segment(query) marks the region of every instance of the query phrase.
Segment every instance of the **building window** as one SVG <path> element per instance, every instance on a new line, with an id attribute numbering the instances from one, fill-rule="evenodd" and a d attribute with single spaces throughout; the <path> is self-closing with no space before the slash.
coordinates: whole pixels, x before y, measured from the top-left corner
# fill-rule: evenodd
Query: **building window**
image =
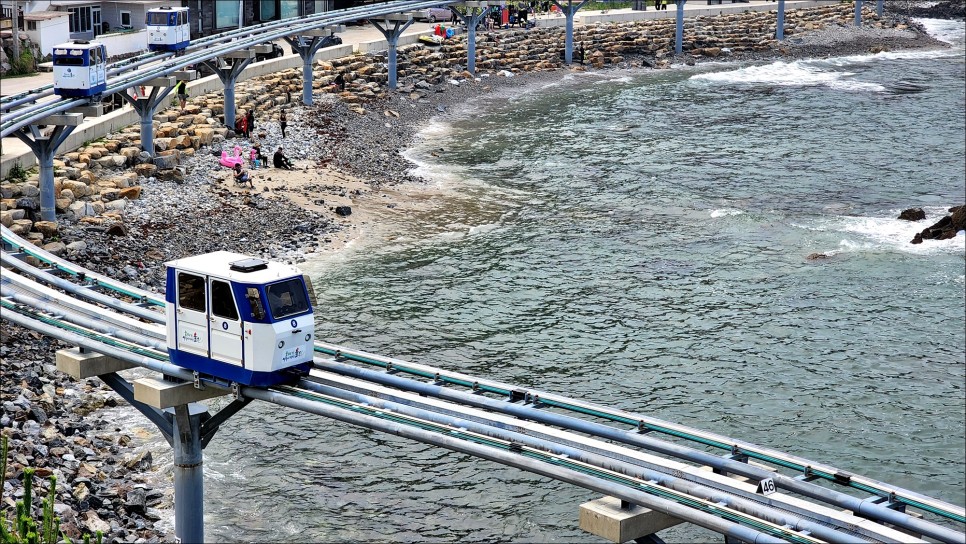
<path id="1" fill-rule="evenodd" d="M 122 27 L 126 28 L 130 28 L 132 26 L 131 11 L 119 11 L 120 19 L 120 23 Z"/>
<path id="2" fill-rule="evenodd" d="M 216 28 L 239 27 L 239 3 L 237 0 L 215 0 L 215 6 Z"/>
<path id="3" fill-rule="evenodd" d="M 83 7 L 73 7 L 69 8 L 69 32 L 74 33 L 84 33 L 91 32 L 92 28 L 91 23 L 91 6 L 85 6 Z"/>
<path id="4" fill-rule="evenodd" d="M 281 0 L 281 15 L 280 13 L 282 19 L 288 18 L 295 17 L 299 16 L 299 0 Z"/>
<path id="5" fill-rule="evenodd" d="M 27 30 L 30 31 L 36 31 L 37 29 L 37 25 L 36 21 L 27 21 L 26 26 L 27 24 Z"/>

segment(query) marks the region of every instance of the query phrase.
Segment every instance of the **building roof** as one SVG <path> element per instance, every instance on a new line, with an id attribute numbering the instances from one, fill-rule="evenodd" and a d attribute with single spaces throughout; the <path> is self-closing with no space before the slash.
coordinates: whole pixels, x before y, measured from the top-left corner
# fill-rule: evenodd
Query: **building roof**
<path id="1" fill-rule="evenodd" d="M 24 13 L 22 16 L 25 21 L 37 21 L 50 20 L 69 16 L 69 13 L 64 11 L 33 11 L 35 12 Z"/>

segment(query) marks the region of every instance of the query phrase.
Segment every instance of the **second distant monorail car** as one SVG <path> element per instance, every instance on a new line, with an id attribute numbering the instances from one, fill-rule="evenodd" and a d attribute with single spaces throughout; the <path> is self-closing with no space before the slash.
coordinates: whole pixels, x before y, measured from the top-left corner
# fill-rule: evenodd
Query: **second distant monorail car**
<path id="1" fill-rule="evenodd" d="M 54 80 L 54 93 L 66 97 L 86 97 L 101 94 L 106 88 L 107 66 L 107 58 L 106 47 L 98 42 L 75 40 L 75 41 L 53 46 L 52 57 Z"/>
<path id="2" fill-rule="evenodd" d="M 172 51 L 179 52 L 185 50 L 189 46 L 190 36 L 189 7 L 175 7 L 161 6 L 163 7 L 148 10 L 146 16 L 146 24 L 148 48 L 153 51 Z"/>

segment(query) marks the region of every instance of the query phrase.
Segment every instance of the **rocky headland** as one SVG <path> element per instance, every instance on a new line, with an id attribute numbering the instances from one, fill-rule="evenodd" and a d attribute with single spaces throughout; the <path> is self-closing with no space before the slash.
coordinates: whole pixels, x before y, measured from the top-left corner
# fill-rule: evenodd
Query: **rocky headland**
<path id="1" fill-rule="evenodd" d="M 586 48 L 585 65 L 564 67 L 562 29 L 500 30 L 480 37 L 476 76 L 465 71 L 465 38 L 438 47 L 412 46 L 399 50 L 399 90 L 388 92 L 384 53 L 318 62 L 315 67 L 316 106 L 296 105 L 301 93 L 301 70 L 288 70 L 242 83 L 236 90 L 237 111 L 256 111 L 255 137 L 268 156 L 280 145 L 295 162 L 296 170 L 252 169 L 254 188 L 236 187 L 228 170 L 217 163 L 222 151 L 239 146 L 247 153 L 252 144 L 221 123 L 225 107 L 221 92 L 192 97 L 183 114 L 174 106 L 155 116 L 155 158 L 142 151 L 137 125 L 58 157 L 55 167 L 58 221 L 38 222 L 38 176 L 0 183 L 0 217 L 4 225 L 38 245 L 86 267 L 148 290 L 163 290 L 165 260 L 222 249 L 294 262 L 351 240 L 355 228 L 367 219 L 367 210 L 395 205 L 384 190 L 398 183 L 418 183 L 401 153 L 431 118 L 448 115 L 470 99 L 522 89 L 539 82 L 559 80 L 562 70 L 659 69 L 704 61 L 786 59 L 873 53 L 891 49 L 944 46 L 904 16 L 877 18 L 870 8 L 864 14 L 866 27 L 854 29 L 851 4 L 834 5 L 787 13 L 785 42 L 774 41 L 774 14 L 750 13 L 688 20 L 684 55 L 673 56 L 673 20 L 606 24 L 577 28 L 575 40 Z M 53 353 L 65 345 L 0 320 L 0 358 L 3 362 L 0 426 L 12 443 L 3 498 L 5 512 L 23 493 L 19 480 L 25 466 L 39 467 L 37 476 L 57 475 L 57 511 L 66 534 L 77 539 L 83 532 L 104 531 L 108 542 L 146 542 L 169 539 L 170 513 L 164 511 L 169 483 L 151 471 L 151 453 L 134 450 L 131 435 L 100 415 L 99 408 L 123 402 L 96 379 L 75 383 L 53 369 Z M 290 123 L 283 139 L 277 117 L 285 108 Z M 331 85 L 340 73 L 347 82 L 343 92 Z M 47 479 L 36 477 L 38 503 Z"/>

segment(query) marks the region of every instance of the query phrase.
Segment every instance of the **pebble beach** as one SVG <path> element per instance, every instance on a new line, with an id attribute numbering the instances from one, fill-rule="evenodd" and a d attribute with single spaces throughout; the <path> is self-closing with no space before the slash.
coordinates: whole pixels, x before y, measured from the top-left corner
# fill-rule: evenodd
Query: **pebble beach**
<path id="1" fill-rule="evenodd" d="M 235 185 L 230 171 L 217 162 L 221 150 L 250 143 L 233 135 L 215 147 L 202 149 L 182 161 L 186 175 L 179 181 L 148 176 L 140 181 L 141 195 L 124 206 L 124 220 L 119 227 L 62 220 L 59 227 L 68 260 L 144 289 L 161 292 L 164 286 L 164 261 L 222 249 L 296 264 L 354 243 L 369 229 L 378 228 L 379 216 L 405 208 L 405 194 L 395 189 L 401 186 L 427 186 L 427 181 L 411 174 L 412 165 L 402 154 L 432 119 L 465 114 L 488 97 L 498 98 L 556 81 L 572 70 L 601 70 L 593 67 L 576 67 L 516 74 L 480 71 L 476 78 L 444 82 L 418 89 L 415 81 L 402 81 L 398 91 L 366 104 L 364 115 L 332 93 L 316 94 L 316 105 L 288 107 L 289 125 L 284 139 L 277 123 L 268 119 L 255 127 L 264 151 L 269 156 L 280 145 L 296 165 L 293 171 L 265 168 L 251 170 L 254 188 Z M 23 493 L 21 481 L 24 467 L 35 467 L 35 497 L 46 496 L 47 476 L 57 475 L 57 501 L 54 507 L 66 535 L 77 540 L 86 532 L 102 531 L 106 542 L 173 542 L 170 475 L 156 468 L 150 452 L 138 447 L 137 434 L 119 427 L 103 409 L 125 404 L 98 379 L 75 382 L 54 369 L 54 351 L 68 346 L 0 320 L 0 357 L 2 364 L 0 427 L 11 443 L 3 495 L 5 513 Z M 769 51 L 712 58 L 681 55 L 668 58 L 671 66 L 723 60 L 750 62 L 868 54 L 888 50 L 945 47 L 943 43 L 927 36 L 920 25 L 900 17 L 885 28 L 830 27 L 795 36 Z M 630 55 L 603 70 L 647 70 L 650 57 Z"/>

